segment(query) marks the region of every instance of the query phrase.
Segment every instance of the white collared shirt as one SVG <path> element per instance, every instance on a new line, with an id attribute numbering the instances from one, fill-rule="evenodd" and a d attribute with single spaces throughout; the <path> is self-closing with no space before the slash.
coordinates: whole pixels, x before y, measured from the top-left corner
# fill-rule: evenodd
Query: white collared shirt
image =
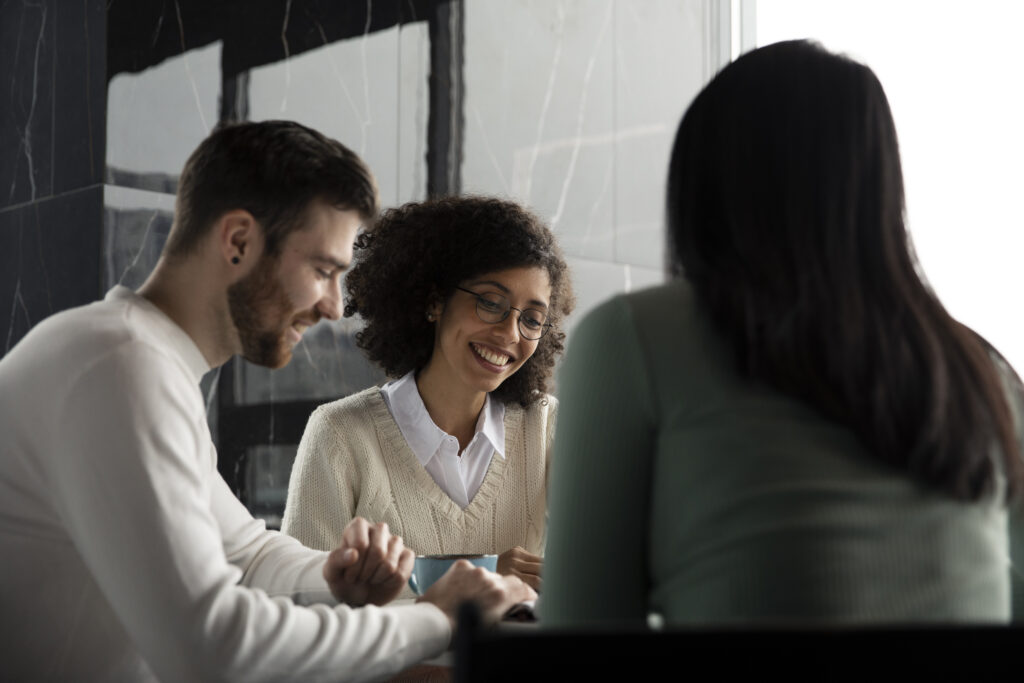
<path id="1" fill-rule="evenodd" d="M 504 459 L 505 438 L 504 419 L 504 404 L 487 396 L 476 425 L 474 437 L 460 457 L 458 440 L 435 425 L 426 409 L 415 382 L 415 372 L 411 371 L 400 379 L 385 384 L 381 389 L 383 399 L 406 441 L 417 458 L 439 487 L 460 507 L 466 508 L 481 486 L 494 454 Z"/>

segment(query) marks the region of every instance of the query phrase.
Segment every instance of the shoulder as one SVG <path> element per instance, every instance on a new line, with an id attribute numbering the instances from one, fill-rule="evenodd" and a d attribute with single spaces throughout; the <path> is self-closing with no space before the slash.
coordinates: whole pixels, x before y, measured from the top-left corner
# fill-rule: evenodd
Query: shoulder
<path id="1" fill-rule="evenodd" d="M 557 413 L 558 407 L 558 400 L 555 396 L 548 394 L 543 394 L 530 403 L 525 407 L 514 401 L 506 404 L 504 408 L 507 422 L 510 419 L 521 419 L 529 421 L 539 420 L 545 422 L 553 415 Z"/>
<path id="2" fill-rule="evenodd" d="M 506 429 L 521 430 L 532 438 L 540 438 L 539 443 L 549 445 L 553 439 L 559 403 L 557 398 L 549 394 L 544 394 L 525 407 L 513 402 L 505 406 L 505 421 Z"/>
<path id="3" fill-rule="evenodd" d="M 319 406 L 312 412 L 303 435 L 303 441 L 310 443 L 330 443 L 334 449 L 349 450 L 360 450 L 376 444 L 383 434 L 389 434 L 397 428 L 378 387 L 372 386 L 357 393 Z"/>
<path id="4" fill-rule="evenodd" d="M 12 349 L 7 358 L 25 365 L 43 368 L 60 366 L 62 373 L 73 368 L 79 373 L 98 361 L 108 360 L 113 356 L 121 356 L 129 360 L 138 354 L 120 353 L 127 348 L 139 345 L 141 353 L 153 345 L 144 342 L 137 325 L 132 325 L 125 305 L 115 302 L 99 301 L 91 304 L 60 312 L 40 322 Z"/>
<path id="5" fill-rule="evenodd" d="M 341 422 L 358 421 L 362 419 L 372 420 L 375 412 L 382 407 L 386 411 L 386 406 L 380 394 L 380 387 L 372 386 L 349 396 L 318 406 L 312 415 L 320 421 L 335 422 Z"/>
<path id="6" fill-rule="evenodd" d="M 666 320 L 692 316 L 696 313 L 696 304 L 693 291 L 685 281 L 677 280 L 662 285 L 624 294 L 617 295 L 595 307 L 582 319 L 577 328 L 577 332 L 605 334 L 610 327 L 621 331 L 624 324 L 630 327 L 641 329 L 662 325 Z"/>
<path id="7" fill-rule="evenodd" d="M 632 359 L 647 367 L 652 374 L 661 374 L 666 367 L 681 369 L 711 353 L 716 356 L 716 362 L 727 362 L 726 344 L 715 329 L 689 284 L 680 279 L 660 286 L 616 296 L 598 306 L 586 316 L 572 333 L 565 363 L 575 365 L 579 372 L 593 372 L 594 367 L 602 367 L 607 374 L 623 369 L 615 367 Z"/>
<path id="8" fill-rule="evenodd" d="M 152 329 L 151 322 L 127 301 L 100 301 L 92 304 L 60 313 L 39 324 L 21 343 L 29 367 L 36 369 L 39 377 L 60 376 L 60 385 L 69 390 L 78 385 L 85 385 L 96 391 L 105 386 L 114 394 L 123 396 L 134 403 L 165 399 L 167 393 L 184 393 L 189 400 L 199 389 L 186 363 L 169 343 Z"/>

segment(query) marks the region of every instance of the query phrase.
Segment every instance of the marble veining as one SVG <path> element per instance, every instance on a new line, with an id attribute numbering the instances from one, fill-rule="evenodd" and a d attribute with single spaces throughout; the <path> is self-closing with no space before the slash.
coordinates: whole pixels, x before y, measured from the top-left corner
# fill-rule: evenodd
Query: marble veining
<path id="1" fill-rule="evenodd" d="M 368 65 L 367 54 L 367 46 L 370 36 L 370 30 L 372 15 L 372 0 L 366 0 L 366 19 L 364 27 L 362 39 L 360 44 L 363 90 L 365 107 L 365 115 L 362 122 L 362 134 L 359 154 L 364 156 L 367 140 L 367 131 L 372 122 L 370 102 Z"/>
<path id="2" fill-rule="evenodd" d="M 480 131 L 482 143 L 491 163 L 501 182 L 503 193 L 507 195 L 511 194 L 509 184 L 505 177 L 500 164 L 490 144 L 487 129 L 482 118 L 478 107 L 471 105 L 474 120 Z"/>
<path id="3" fill-rule="evenodd" d="M 555 213 L 550 219 L 552 228 L 556 229 L 563 215 L 568 192 L 574 176 L 582 140 L 583 127 L 585 118 L 587 101 L 595 65 L 606 34 L 611 23 L 613 4 L 608 2 L 604 18 L 593 50 L 589 58 L 584 74 L 580 102 L 577 112 L 576 130 L 573 138 L 569 166 L 564 178 L 561 192 Z"/>
<path id="4" fill-rule="evenodd" d="M 319 373 L 321 371 L 320 367 L 305 341 L 301 340 L 298 346 L 303 352 L 307 361 L 313 370 Z"/>
<path id="5" fill-rule="evenodd" d="M 39 63 L 41 51 L 45 41 L 45 32 L 47 21 L 47 5 L 40 3 L 23 2 L 24 6 L 40 9 L 40 21 L 39 30 L 33 53 L 33 67 L 30 104 L 23 126 L 19 132 L 20 142 L 20 150 L 24 155 L 28 171 L 27 175 L 30 188 L 30 201 L 35 201 L 37 191 L 34 164 L 32 152 L 32 126 L 36 107 L 39 83 Z M 9 199 L 14 198 L 17 185 L 17 177 L 15 173 L 10 190 Z M 11 101 L 15 101 L 14 94 L 16 82 L 12 75 L 11 88 L 12 92 Z M 20 43 L 21 31 L 18 35 Z"/>
<path id="6" fill-rule="evenodd" d="M 280 110 L 283 114 L 287 109 L 287 101 L 291 83 L 291 69 L 290 50 L 287 35 L 287 31 L 291 10 L 292 0 L 286 0 L 284 15 L 280 36 L 282 43 L 284 55 L 285 82 Z"/>
<path id="7" fill-rule="evenodd" d="M 154 224 L 159 215 L 159 211 L 154 211 L 147 222 L 143 235 L 132 259 L 130 263 L 124 267 L 118 280 L 118 284 L 125 284 L 126 275 L 138 265 L 140 259 L 145 251 L 145 248 Z"/>
<path id="8" fill-rule="evenodd" d="M 401 176 L 399 177 L 398 198 L 398 204 L 410 200 L 418 200 L 424 197 L 426 185 L 426 179 L 424 175 L 424 162 L 426 155 L 426 121 L 427 117 L 424 105 L 427 101 L 426 89 L 427 85 L 426 73 L 420 72 L 420 77 L 416 79 L 414 103 L 415 107 L 413 118 L 416 123 L 414 138 L 412 159 L 412 185 L 409 191 L 401 186 Z M 420 31 L 416 33 L 417 40 L 416 44 L 417 50 L 414 56 L 419 59 L 419 64 L 426 65 L 429 60 L 429 49 L 425 31 Z M 399 106 L 403 105 L 402 95 L 403 89 L 399 87 Z M 399 55 L 401 64 L 401 40 L 399 40 Z M 423 66 L 424 71 L 427 67 Z"/>
<path id="9" fill-rule="evenodd" d="M 10 315 L 10 322 L 9 329 L 7 334 L 4 353 L 10 350 L 12 343 L 12 337 L 15 326 L 15 320 L 19 305 L 24 316 L 29 326 L 32 325 L 30 316 L 21 294 L 21 279 L 19 275 L 16 283 Z"/>
<path id="10" fill-rule="evenodd" d="M 610 154 L 605 163 L 605 169 L 600 189 L 587 215 L 587 220 L 581 242 L 585 246 L 590 244 L 595 237 L 594 233 L 596 228 L 599 213 L 606 197 L 608 197 L 614 182 L 616 165 L 614 156 Z M 616 197 L 612 196 L 613 205 Z M 617 212 L 613 208 L 613 214 Z M 628 288 L 624 291 L 629 291 Z"/>
<path id="11" fill-rule="evenodd" d="M 365 152 L 367 137 L 367 129 L 370 124 L 367 112 L 366 116 L 359 108 L 354 99 L 341 70 L 338 65 L 336 56 L 332 50 L 325 49 L 324 53 L 341 90 L 354 114 L 360 121 L 360 143 L 358 153 L 362 156 Z M 317 22 L 317 27 L 325 48 L 330 45 L 325 32 L 321 23 Z"/>
<path id="12" fill-rule="evenodd" d="M 204 130 L 210 131 L 211 127 L 204 114 L 198 86 L 192 72 L 189 60 L 189 52 L 186 46 L 185 36 L 179 0 L 175 0 L 175 7 L 178 24 L 179 34 L 182 51 L 182 59 L 193 95 L 197 111 L 200 117 Z"/>
<path id="13" fill-rule="evenodd" d="M 564 3 L 557 3 L 556 24 L 553 32 L 556 40 L 554 53 L 549 71 L 543 102 L 538 120 L 534 144 L 531 149 L 528 165 L 522 181 L 522 188 L 519 193 L 529 204 L 531 197 L 531 185 L 535 166 L 543 138 L 545 124 L 547 120 L 554 89 L 555 80 L 559 70 L 564 40 L 564 30 L 566 15 Z"/>
<path id="14" fill-rule="evenodd" d="M 98 177 L 94 164 L 96 159 L 94 152 L 94 142 L 92 120 L 93 111 L 91 107 L 86 107 L 87 129 L 87 138 L 89 154 L 88 153 L 90 178 L 94 179 Z M 90 59 L 90 51 L 85 49 L 84 56 L 85 60 L 84 79 L 84 90 L 87 96 L 91 89 L 90 82 L 92 77 Z M 87 44 L 91 43 L 92 39 L 89 32 L 88 11 L 83 14 L 83 23 L 85 38 Z M 54 52 L 54 59 L 56 60 L 57 45 L 55 43 Z M 51 164 L 51 173 L 56 165 Z"/>

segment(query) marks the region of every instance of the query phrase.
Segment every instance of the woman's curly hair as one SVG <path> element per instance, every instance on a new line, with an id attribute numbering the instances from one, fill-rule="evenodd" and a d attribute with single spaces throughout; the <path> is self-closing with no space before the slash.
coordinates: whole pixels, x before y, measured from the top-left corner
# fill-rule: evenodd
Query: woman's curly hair
<path id="1" fill-rule="evenodd" d="M 392 378 L 423 368 L 432 356 L 435 336 L 434 324 L 426 320 L 426 312 L 433 303 L 448 301 L 461 282 L 486 273 L 520 267 L 542 267 L 548 274 L 552 291 L 547 318 L 553 328 L 539 341 L 536 352 L 491 395 L 503 403 L 517 402 L 524 407 L 541 398 L 547 391 L 556 357 L 563 351 L 565 335 L 556 326 L 576 305 L 567 265 L 551 231 L 531 212 L 512 202 L 495 198 L 468 196 L 456 196 L 411 203 L 386 211 L 372 230 L 360 235 L 355 244 L 355 265 L 344 280 L 347 294 L 344 316 L 361 315 L 366 325 L 356 336 L 356 343 Z"/>

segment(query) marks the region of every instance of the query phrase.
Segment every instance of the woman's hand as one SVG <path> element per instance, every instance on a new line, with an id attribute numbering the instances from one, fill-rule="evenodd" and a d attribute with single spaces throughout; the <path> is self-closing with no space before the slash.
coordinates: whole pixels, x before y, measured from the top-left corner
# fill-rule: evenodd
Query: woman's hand
<path id="1" fill-rule="evenodd" d="M 541 581 L 542 558 L 527 551 L 521 547 L 517 546 L 499 555 L 497 563 L 497 573 L 504 575 L 516 576 L 536 591 L 540 592 L 542 580 Z"/>

